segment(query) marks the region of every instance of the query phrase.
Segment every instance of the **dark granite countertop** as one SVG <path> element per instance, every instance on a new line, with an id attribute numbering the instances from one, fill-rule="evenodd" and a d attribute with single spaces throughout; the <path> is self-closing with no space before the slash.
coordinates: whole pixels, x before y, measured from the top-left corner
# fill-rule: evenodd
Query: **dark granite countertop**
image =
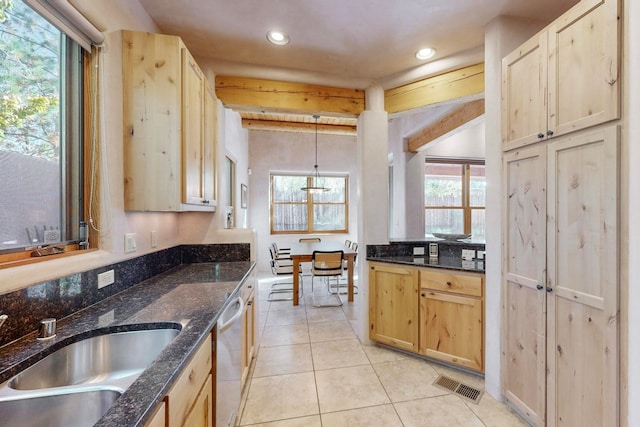
<path id="1" fill-rule="evenodd" d="M 373 256 L 367 257 L 368 261 L 382 262 L 389 263 L 409 265 L 423 267 L 443 268 L 444 269 L 473 272 L 481 273 L 485 273 L 484 261 L 480 260 L 470 261 L 463 260 L 459 257 L 442 255 L 436 258 L 427 257 L 405 256 L 396 256 L 390 255 L 388 256 Z"/>
<path id="2" fill-rule="evenodd" d="M 106 333 L 141 329 L 141 327 L 155 328 L 178 324 L 182 325 L 181 331 L 159 356 L 116 401 L 96 426 L 142 426 L 153 414 L 154 409 L 171 387 L 192 354 L 204 340 L 216 323 L 218 316 L 226 306 L 229 295 L 242 285 L 255 266 L 254 262 L 218 262 L 180 265 L 74 314 L 58 321 L 56 338 L 46 341 L 37 341 L 34 333 L 0 348 L 0 383 L 4 383 L 17 373 L 58 349 L 72 342 L 89 337 Z"/>
<path id="3" fill-rule="evenodd" d="M 419 237 L 417 238 L 397 238 L 389 239 L 389 243 L 394 244 L 417 244 L 438 243 L 442 243 L 455 245 L 474 246 L 485 246 L 485 240 L 481 239 L 476 239 L 472 238 L 461 240 L 448 240 L 432 237 Z"/>

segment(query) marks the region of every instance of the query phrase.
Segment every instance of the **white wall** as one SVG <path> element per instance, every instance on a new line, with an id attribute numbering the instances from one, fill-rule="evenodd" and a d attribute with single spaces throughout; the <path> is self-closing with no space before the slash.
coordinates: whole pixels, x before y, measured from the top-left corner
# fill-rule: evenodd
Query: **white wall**
<path id="1" fill-rule="evenodd" d="M 640 286 L 640 265 L 637 261 L 640 256 L 640 247 L 638 240 L 640 229 L 640 165 L 640 119 L 640 99 L 637 95 L 640 91 L 640 25 L 640 3 L 636 0 L 625 0 L 623 8 L 623 29 L 624 34 L 623 51 L 623 104 L 622 155 L 623 163 L 621 167 L 623 174 L 621 189 L 628 190 L 622 198 L 622 246 L 621 279 L 622 287 L 620 301 L 622 311 L 621 322 L 622 326 L 621 331 L 622 352 L 626 352 L 626 364 L 623 364 L 621 374 L 623 409 L 621 417 L 622 425 L 633 426 L 640 426 L 640 407 L 637 403 L 640 399 L 640 365 L 636 362 L 640 360 L 640 310 Z"/>
<path id="2" fill-rule="evenodd" d="M 270 172 L 291 172 L 309 174 L 314 166 L 315 134 L 311 133 L 306 134 L 287 132 L 259 131 L 249 131 L 249 167 L 253 173 L 249 176 L 249 223 L 256 231 L 258 238 L 257 246 L 258 271 L 269 271 L 269 260 L 268 245 L 274 241 L 281 247 L 287 247 L 290 242 L 305 236 L 297 234 L 287 234 L 271 235 L 269 218 Z M 320 173 L 349 173 L 349 234 L 319 234 L 323 240 L 334 240 L 342 242 L 347 239 L 357 242 L 356 183 L 357 185 L 356 142 L 355 136 L 347 136 L 318 134 L 318 163 Z"/>

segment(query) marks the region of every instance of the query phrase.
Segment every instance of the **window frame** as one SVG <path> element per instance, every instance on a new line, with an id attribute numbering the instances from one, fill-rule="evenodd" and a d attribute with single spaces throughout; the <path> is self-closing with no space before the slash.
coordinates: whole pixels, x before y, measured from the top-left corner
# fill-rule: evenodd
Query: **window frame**
<path id="1" fill-rule="evenodd" d="M 83 248 L 79 245 L 80 223 L 90 217 L 89 209 L 90 187 L 90 173 L 87 173 L 87 165 L 92 165 L 91 150 L 91 141 L 97 130 L 92 130 L 91 115 L 95 94 L 90 93 L 89 88 L 96 86 L 96 77 L 93 70 L 96 60 L 95 48 L 90 53 L 59 28 L 62 41 L 60 51 L 61 55 L 58 64 L 61 70 L 60 95 L 61 112 L 60 123 L 61 128 L 60 137 L 64 142 L 61 149 L 65 153 L 61 160 L 64 165 L 61 171 L 62 188 L 61 209 L 61 224 L 66 233 L 62 241 L 54 244 L 35 243 L 31 245 L 0 250 L 0 269 L 29 264 L 80 254 L 88 249 L 95 250 L 97 245 L 98 232 L 87 226 L 89 247 Z M 64 246 L 64 253 L 34 257 L 31 252 L 48 246 Z M 94 200 L 93 211 L 99 211 L 99 204 Z M 95 168 L 99 163 L 99 158 L 92 162 Z M 94 185 L 94 193 L 98 192 Z M 94 214 L 94 221 L 98 219 Z M 48 19 L 40 14 L 43 19 Z"/>
<path id="2" fill-rule="evenodd" d="M 486 168 L 485 161 L 481 159 L 438 158 L 433 158 L 425 157 L 424 166 L 428 164 L 437 164 L 460 165 L 462 170 L 461 179 L 462 177 L 462 193 L 461 195 L 462 205 L 458 206 L 428 206 L 424 198 L 423 203 L 424 207 L 423 226 L 425 237 L 427 234 L 426 228 L 427 210 L 462 210 L 463 214 L 463 233 L 468 234 L 472 233 L 472 217 L 473 211 L 478 210 L 486 211 L 486 201 L 484 206 L 473 206 L 470 204 L 471 184 L 471 166 L 482 166 Z M 423 174 L 423 196 L 425 191 L 424 185 L 426 181 L 426 170 Z"/>
<path id="3" fill-rule="evenodd" d="M 349 232 L 349 174 L 320 174 L 318 178 L 344 178 L 345 194 L 344 202 L 315 202 L 313 193 L 307 191 L 307 196 L 305 201 L 295 202 L 274 202 L 273 198 L 274 190 L 274 177 L 306 177 L 306 186 L 313 186 L 313 177 L 300 173 L 290 173 L 270 172 L 269 193 L 269 200 L 270 212 L 269 216 L 270 230 L 270 234 L 274 235 L 281 234 L 285 235 L 290 234 L 344 234 Z M 288 231 L 274 230 L 274 207 L 278 205 L 306 205 L 307 217 L 307 230 L 294 230 Z M 313 228 L 314 220 L 314 205 L 344 205 L 344 229 L 336 230 L 316 230 Z"/>

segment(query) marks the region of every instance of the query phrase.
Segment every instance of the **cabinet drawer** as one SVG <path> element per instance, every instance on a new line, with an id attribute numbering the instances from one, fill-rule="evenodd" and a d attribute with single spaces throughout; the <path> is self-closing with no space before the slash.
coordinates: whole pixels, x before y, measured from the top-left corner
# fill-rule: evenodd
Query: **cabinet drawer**
<path id="1" fill-rule="evenodd" d="M 432 271 L 420 271 L 420 282 L 421 288 L 425 288 L 444 291 L 454 293 L 482 297 L 482 277 L 468 275 L 449 273 L 444 273 Z"/>
<path id="2" fill-rule="evenodd" d="M 209 336 L 197 351 L 194 356 L 185 368 L 176 382 L 169 394 L 168 400 L 169 412 L 169 426 L 182 426 L 195 402 L 201 388 L 211 372 L 212 364 L 212 355 L 211 336 Z"/>

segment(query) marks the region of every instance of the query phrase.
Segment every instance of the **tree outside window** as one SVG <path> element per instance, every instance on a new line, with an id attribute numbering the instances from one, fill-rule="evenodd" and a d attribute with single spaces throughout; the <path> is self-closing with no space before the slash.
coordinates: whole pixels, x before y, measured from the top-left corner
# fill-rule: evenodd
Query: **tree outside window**
<path id="1" fill-rule="evenodd" d="M 68 241 L 77 238 L 81 212 L 80 202 L 82 181 L 82 143 L 81 139 L 82 119 L 82 54 L 78 45 L 21 1 L 0 0 L 0 251 L 59 241 Z"/>

